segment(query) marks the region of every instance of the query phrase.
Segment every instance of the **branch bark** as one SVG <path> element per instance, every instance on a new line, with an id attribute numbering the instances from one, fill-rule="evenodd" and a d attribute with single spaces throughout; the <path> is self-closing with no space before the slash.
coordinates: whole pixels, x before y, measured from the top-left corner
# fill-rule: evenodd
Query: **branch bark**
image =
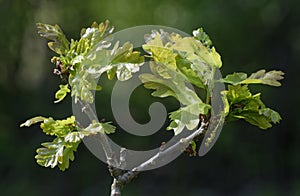
<path id="1" fill-rule="evenodd" d="M 166 156 L 171 153 L 180 150 L 182 153 L 186 149 L 192 140 L 204 132 L 208 125 L 202 120 L 200 127 L 190 135 L 186 137 L 181 139 L 173 145 L 167 148 L 161 148 L 161 150 L 151 158 L 129 171 L 125 171 L 113 166 L 121 166 L 122 164 L 126 164 L 126 157 L 124 157 L 126 154 L 126 149 L 122 147 L 120 154 L 120 160 L 117 160 L 106 136 L 103 132 L 99 134 L 99 138 L 107 159 L 107 163 L 109 168 L 110 173 L 113 178 L 113 182 L 111 186 L 111 196 L 121 196 L 121 191 L 123 187 L 134 179 L 141 171 L 149 169 L 149 167 L 155 165 L 158 160 L 162 159 Z M 98 121 L 98 117 L 97 116 L 89 104 L 86 104 L 80 100 L 79 101 L 82 107 L 82 111 L 88 116 L 91 121 L 95 120 Z"/>
<path id="2" fill-rule="evenodd" d="M 113 182 L 111 186 L 111 196 L 119 196 L 121 195 L 121 191 L 124 185 L 128 184 L 130 182 L 137 176 L 140 171 L 147 170 L 148 167 L 156 163 L 157 160 L 162 159 L 170 153 L 171 153 L 178 150 L 184 151 L 188 145 L 193 139 L 201 134 L 205 131 L 207 127 L 207 123 L 203 122 L 201 122 L 201 126 L 195 131 L 190 135 L 188 137 L 180 139 L 180 141 L 169 147 L 160 151 L 151 158 L 146 161 L 133 169 L 128 171 L 123 171 L 117 168 L 110 168 L 110 172 L 111 174 L 114 178 Z"/>

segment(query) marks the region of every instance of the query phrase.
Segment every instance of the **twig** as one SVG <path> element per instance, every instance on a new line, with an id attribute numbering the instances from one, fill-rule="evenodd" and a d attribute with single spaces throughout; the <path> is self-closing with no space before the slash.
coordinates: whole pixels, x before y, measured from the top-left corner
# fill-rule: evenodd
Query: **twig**
<path id="1" fill-rule="evenodd" d="M 162 151 L 160 151 L 151 158 L 145 162 L 133 169 L 131 170 L 134 171 L 141 171 L 149 169 L 146 167 L 148 167 L 155 164 L 157 160 L 162 159 L 167 155 L 175 151 L 180 150 L 183 152 L 192 140 L 197 136 L 201 134 L 205 130 L 206 124 L 203 122 L 201 122 L 201 126 L 195 131 L 190 135 L 188 137 L 180 139 L 180 141 L 179 141 L 173 145 L 167 148 Z"/>
<path id="2" fill-rule="evenodd" d="M 161 148 L 160 151 L 151 158 L 131 170 L 126 171 L 119 169 L 124 167 L 126 163 L 126 148 L 121 148 L 119 161 L 116 160 L 115 154 L 112 149 L 110 145 L 106 135 L 103 133 L 99 133 L 99 138 L 107 159 L 107 162 L 111 176 L 114 178 L 111 187 L 111 196 L 121 196 L 121 191 L 122 187 L 132 181 L 138 174 L 141 171 L 149 169 L 149 167 L 155 165 L 157 161 L 164 158 L 171 153 L 179 150 L 183 152 L 187 147 L 192 140 L 196 137 L 203 133 L 207 125 L 205 122 L 201 122 L 201 126 L 195 131 L 187 137 L 182 139 L 173 145 L 167 148 Z M 86 104 L 80 100 L 79 101 L 82 107 L 82 111 L 88 116 L 91 121 L 98 121 L 97 116 L 89 104 Z"/>
<path id="3" fill-rule="evenodd" d="M 120 170 L 116 168 L 111 168 L 110 171 L 112 175 L 114 178 L 114 180 L 111 187 L 111 196 L 120 196 L 122 187 L 132 181 L 137 175 L 140 171 L 147 170 L 149 166 L 153 165 L 160 159 L 162 159 L 169 154 L 175 151 L 180 150 L 183 152 L 192 140 L 196 137 L 203 133 L 207 127 L 207 123 L 203 122 L 201 122 L 201 126 L 195 131 L 192 134 L 185 138 L 183 138 L 179 141 L 173 145 L 167 148 L 160 151 L 151 158 L 146 161 L 138 166 L 129 171 L 119 173 L 116 171 Z M 118 173 L 118 175 L 115 175 L 115 173 Z"/>
<path id="4" fill-rule="evenodd" d="M 103 148 L 103 150 L 106 156 L 107 162 L 107 164 L 113 166 L 117 166 L 117 162 L 116 159 L 115 154 L 110 145 L 106 135 L 105 133 L 100 132 L 97 135 Z M 89 104 L 85 104 L 83 101 L 79 100 L 80 105 L 81 103 L 82 108 L 82 112 L 84 112 L 89 118 L 91 122 L 94 121 L 99 122 L 97 115 L 95 113 Z"/>

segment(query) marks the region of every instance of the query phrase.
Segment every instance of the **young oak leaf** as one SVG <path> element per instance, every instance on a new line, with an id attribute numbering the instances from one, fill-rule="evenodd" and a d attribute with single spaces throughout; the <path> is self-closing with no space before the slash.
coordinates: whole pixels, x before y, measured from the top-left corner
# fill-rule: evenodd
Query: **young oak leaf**
<path id="1" fill-rule="evenodd" d="M 40 126 L 44 133 L 45 133 L 48 135 L 54 135 L 58 137 L 64 137 L 69 133 L 75 130 L 77 130 L 77 127 L 75 123 L 75 117 L 73 116 L 70 117 L 64 120 L 55 120 L 52 118 L 51 117 L 44 120 L 44 121 Z"/>
<path id="2" fill-rule="evenodd" d="M 206 87 L 203 82 L 197 74 L 192 68 L 191 66 L 191 62 L 187 60 L 183 57 L 181 55 L 177 55 L 176 58 L 176 63 L 177 67 L 181 73 L 183 73 L 187 78 L 189 82 L 198 87 L 201 88 L 205 89 Z"/>
<path id="3" fill-rule="evenodd" d="M 281 86 L 281 83 L 278 81 L 280 80 L 284 79 L 283 78 L 284 73 L 282 71 L 278 71 L 274 70 L 267 72 L 264 70 L 260 70 L 250 75 L 250 77 L 249 77 L 243 81 L 242 80 L 242 84 L 259 84 L 259 83 L 268 85 L 273 86 L 277 86 L 275 87 Z"/>
<path id="4" fill-rule="evenodd" d="M 211 107 L 210 105 L 200 102 L 199 103 L 191 104 L 187 106 L 181 108 L 175 111 L 170 113 L 169 118 L 171 119 L 171 123 L 170 124 L 167 128 L 167 130 L 169 130 L 173 129 L 175 134 L 176 135 L 180 134 L 186 126 L 187 130 L 192 130 L 196 128 L 200 122 L 199 117 L 200 114 L 207 114 Z"/>
<path id="5" fill-rule="evenodd" d="M 174 43 L 171 47 L 171 48 L 180 52 L 184 52 L 187 53 L 187 59 L 191 61 L 192 62 L 198 59 L 200 59 L 204 62 L 208 64 L 210 66 L 214 66 L 218 68 L 221 68 L 222 64 L 221 57 L 215 49 L 213 46 L 211 49 L 205 46 L 199 41 L 192 37 L 188 37 L 180 38 L 176 37 L 174 41 Z"/>
<path id="6" fill-rule="evenodd" d="M 227 116 L 227 121 L 239 119 L 243 119 L 251 124 L 255 125 L 262 129 L 266 129 L 271 127 L 273 122 L 275 124 L 279 122 L 281 119 L 280 115 L 275 111 L 271 109 L 266 107 L 260 98 L 260 93 L 253 95 L 250 92 L 247 85 L 241 85 L 233 86 L 229 85 L 227 91 L 222 91 L 222 98 L 225 105 L 225 116 Z"/>
<path id="7" fill-rule="evenodd" d="M 155 62 L 165 64 L 163 65 L 168 66 L 172 69 L 176 69 L 176 61 L 175 59 L 176 55 L 173 51 L 173 50 L 163 45 L 163 42 L 160 34 L 156 34 L 156 35 L 153 40 L 148 41 L 147 43 L 142 46 L 143 49 L 148 53 L 149 53 L 154 60 Z"/>
<path id="8" fill-rule="evenodd" d="M 260 109 L 259 112 L 260 115 L 263 115 L 270 119 L 274 124 L 279 123 L 281 119 L 281 117 L 279 113 L 269 108 L 262 108 L 264 109 Z"/>
<path id="9" fill-rule="evenodd" d="M 107 20 L 99 24 L 97 22 L 93 22 L 91 26 L 91 27 L 82 29 L 80 34 L 82 38 L 86 38 L 86 39 L 90 40 L 90 46 L 91 48 L 95 46 L 98 47 L 101 45 L 103 45 L 103 41 L 101 44 L 102 39 L 113 33 L 114 29 L 114 27 L 110 24 L 109 20 Z"/>
<path id="10" fill-rule="evenodd" d="M 67 93 L 69 93 L 72 91 L 68 88 L 68 84 L 64 85 L 59 85 L 60 89 L 55 93 L 55 97 L 57 100 L 53 103 L 57 103 L 61 101 L 66 97 Z"/>
<path id="11" fill-rule="evenodd" d="M 55 120 L 52 118 L 47 118 L 38 116 L 28 120 L 20 126 L 29 126 L 38 122 L 42 122 L 40 126 L 46 134 L 51 135 L 56 137 L 52 142 L 48 142 L 42 143 L 42 147 L 37 149 L 37 154 L 35 157 L 38 164 L 45 167 L 49 167 L 53 168 L 57 165 L 62 172 L 69 167 L 69 162 L 74 160 L 74 153 L 84 137 L 95 134 L 99 133 L 99 132 L 108 134 L 115 132 L 115 127 L 107 123 L 98 123 L 94 122 L 84 129 L 78 128 L 75 123 L 75 118 L 76 117 L 72 116 L 64 120 Z"/>
<path id="12" fill-rule="evenodd" d="M 173 93 L 172 93 L 179 102 L 184 105 L 188 105 L 200 102 L 202 102 L 202 101 L 195 92 L 188 87 L 186 83 L 187 79 L 182 73 L 175 70 L 171 69 L 163 64 L 158 64 L 154 62 L 150 62 L 150 67 L 153 74 L 141 74 L 140 77 L 141 80 L 144 85 L 148 83 L 158 83 L 162 85 L 156 85 L 154 86 L 152 85 L 148 87 L 159 87 L 163 86 L 168 88 L 172 90 L 167 93 L 175 92 Z"/>
<path id="13" fill-rule="evenodd" d="M 233 86 L 229 85 L 228 88 L 228 92 L 226 93 L 228 100 L 231 105 L 237 103 L 241 102 L 241 101 L 249 99 L 252 95 L 250 91 L 249 90 L 247 85 L 241 85 Z"/>
<path id="14" fill-rule="evenodd" d="M 267 72 L 264 70 L 260 70 L 254 73 L 252 73 L 247 79 L 247 74 L 245 73 L 240 73 L 242 72 L 230 74 L 228 75 L 220 81 L 234 85 L 245 84 L 264 84 L 272 86 L 281 86 L 281 83 L 278 81 L 280 80 L 284 79 L 283 78 L 284 73 L 281 71 L 277 71 L 275 70 Z"/>
<path id="15" fill-rule="evenodd" d="M 57 166 L 63 171 L 69 167 L 69 160 L 73 161 L 75 157 L 74 158 L 74 153 L 79 145 L 80 141 L 72 143 L 68 142 L 65 142 L 63 138 L 57 137 L 51 142 L 42 143 L 43 147 L 39 148 L 36 150 L 37 154 L 35 157 L 38 164 L 45 167 L 49 167 L 53 168 Z"/>
<path id="16" fill-rule="evenodd" d="M 46 118 L 47 119 L 46 117 L 38 116 L 36 117 L 34 117 L 30 119 L 26 120 L 27 121 L 23 123 L 19 126 L 21 127 L 25 127 L 24 126 L 28 127 L 39 122 L 43 122 Z"/>
<path id="17" fill-rule="evenodd" d="M 90 133 L 91 134 L 96 134 L 101 133 L 110 134 L 115 132 L 116 127 L 110 124 L 110 122 L 105 123 L 101 123 L 99 122 L 93 121 L 89 126 L 84 129 L 84 131 L 86 131 Z"/>
<path id="18" fill-rule="evenodd" d="M 237 72 L 239 73 L 235 73 L 227 75 L 227 76 L 220 81 L 231 84 L 235 86 L 239 84 L 247 78 L 247 74 L 245 73 Z"/>
<path id="19" fill-rule="evenodd" d="M 52 41 L 48 43 L 49 48 L 55 52 L 60 55 L 64 55 L 69 49 L 70 42 L 68 41 L 60 27 L 57 25 L 50 25 L 41 23 L 37 23 L 38 33 L 40 36 Z"/>
<path id="20" fill-rule="evenodd" d="M 211 48 L 213 43 L 212 42 L 212 41 L 206 32 L 204 32 L 203 28 L 198 28 L 198 29 L 193 31 L 193 34 L 194 38 L 195 38 L 200 41 L 203 45 L 209 48 Z"/>

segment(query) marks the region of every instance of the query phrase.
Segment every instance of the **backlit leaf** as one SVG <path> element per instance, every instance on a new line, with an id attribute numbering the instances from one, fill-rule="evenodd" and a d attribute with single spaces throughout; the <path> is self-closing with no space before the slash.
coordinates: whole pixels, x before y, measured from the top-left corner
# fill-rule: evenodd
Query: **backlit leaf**
<path id="1" fill-rule="evenodd" d="M 68 84 L 64 85 L 59 85 L 60 89 L 56 92 L 55 97 L 57 100 L 53 103 L 57 103 L 61 101 L 66 97 L 67 93 L 71 92 L 70 91 L 69 87 L 68 89 Z"/>
<path id="2" fill-rule="evenodd" d="M 247 79 L 247 74 L 243 73 L 235 73 L 227 75 L 224 79 L 220 80 L 223 82 L 228 83 L 233 85 L 246 84 L 264 84 L 272 86 L 281 86 L 281 83 L 278 81 L 280 80 L 284 79 L 283 78 L 284 73 L 281 71 L 277 71 L 275 70 L 267 72 L 264 70 L 260 70 L 254 73 L 252 73 Z"/>
<path id="3" fill-rule="evenodd" d="M 50 25 L 41 23 L 37 23 L 38 33 L 41 36 L 54 42 L 48 42 L 48 44 L 49 48 L 54 51 L 58 54 L 62 55 L 66 53 L 69 49 L 69 45 L 70 43 L 66 38 L 63 32 L 59 26 L 57 25 Z"/>
<path id="4" fill-rule="evenodd" d="M 73 161 L 74 159 L 74 152 L 77 148 L 80 141 L 78 142 L 73 143 L 65 142 L 63 138 L 58 137 L 51 142 L 42 143 L 42 147 L 37 149 L 37 154 L 35 157 L 38 164 L 45 167 L 49 167 L 53 168 L 57 166 L 63 171 L 69 167 L 69 160 Z"/>
<path id="5" fill-rule="evenodd" d="M 25 122 L 20 125 L 20 127 L 28 126 L 26 127 L 28 127 L 34 124 L 39 122 L 43 122 L 46 118 L 41 116 L 36 116 L 38 117 L 34 117 L 30 119 L 29 119 Z"/>
<path id="6" fill-rule="evenodd" d="M 281 86 L 281 83 L 278 81 L 280 80 L 284 79 L 283 78 L 284 73 L 281 71 L 277 71 L 275 70 L 267 72 L 264 70 L 260 70 L 255 73 L 251 74 L 250 77 L 243 81 L 241 82 L 244 84 L 259 84 L 259 83 L 268 85 L 273 86 Z"/>

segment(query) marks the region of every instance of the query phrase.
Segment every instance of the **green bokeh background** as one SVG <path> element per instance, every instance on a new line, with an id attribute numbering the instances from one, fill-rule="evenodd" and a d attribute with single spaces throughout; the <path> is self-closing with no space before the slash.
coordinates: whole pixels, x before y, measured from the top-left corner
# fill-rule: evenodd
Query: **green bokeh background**
<path id="1" fill-rule="evenodd" d="M 143 173 L 124 189 L 124 195 L 184 195 L 188 196 L 213 195 L 300 195 L 300 143 L 299 97 L 300 49 L 300 0 L 237 0 L 233 1 L 159 0 L 109 0 L 63 0 L 59 1 L 45 0 L 0 0 L 0 126 L 0 195 L 58 195 L 109 195 L 111 179 L 105 165 L 90 153 L 83 144 L 79 147 L 76 157 L 69 170 L 62 172 L 57 169 L 42 168 L 36 164 L 34 158 L 35 150 L 41 143 L 51 139 L 40 132 L 38 127 L 20 129 L 18 125 L 31 116 L 40 115 L 64 118 L 72 113 L 70 98 L 58 105 L 53 104 L 54 94 L 60 81 L 59 77 L 52 74 L 53 66 L 49 60 L 53 54 L 46 46 L 46 40 L 37 36 L 35 22 L 41 22 L 61 25 L 68 37 L 78 38 L 81 27 L 89 26 L 93 21 L 102 21 L 108 18 L 118 30 L 133 26 L 152 24 L 169 26 L 188 32 L 198 27 L 202 26 L 212 39 L 223 60 L 222 75 L 237 71 L 250 73 L 261 68 L 283 70 L 286 74 L 282 87 L 278 88 L 260 86 L 253 88 L 254 92 L 262 90 L 262 97 L 268 106 L 279 111 L 283 119 L 281 123 L 266 131 L 262 131 L 255 127 L 242 122 L 232 123 L 225 126 L 215 146 L 206 156 L 193 158 L 183 155 L 171 163 L 161 168 Z M 139 115 L 147 119 L 146 110 L 142 110 Z M 136 96 L 134 101 L 138 105 L 143 101 Z"/>

